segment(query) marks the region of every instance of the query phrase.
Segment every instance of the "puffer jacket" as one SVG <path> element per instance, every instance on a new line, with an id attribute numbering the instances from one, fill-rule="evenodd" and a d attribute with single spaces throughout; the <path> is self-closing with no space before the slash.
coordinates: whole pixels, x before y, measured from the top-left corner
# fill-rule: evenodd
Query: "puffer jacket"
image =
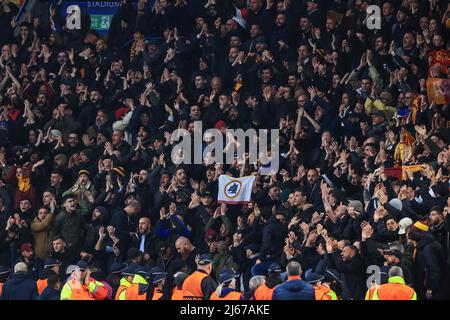
<path id="1" fill-rule="evenodd" d="M 18 272 L 13 275 L 11 279 L 4 284 L 2 294 L 0 300 L 36 300 L 38 296 L 38 291 L 36 283 L 31 277 L 29 273 L 25 272 Z"/>
<path id="2" fill-rule="evenodd" d="M 277 286 L 273 293 L 272 300 L 315 300 L 314 288 L 309 284 L 304 281 L 299 279 L 289 280 Z"/>

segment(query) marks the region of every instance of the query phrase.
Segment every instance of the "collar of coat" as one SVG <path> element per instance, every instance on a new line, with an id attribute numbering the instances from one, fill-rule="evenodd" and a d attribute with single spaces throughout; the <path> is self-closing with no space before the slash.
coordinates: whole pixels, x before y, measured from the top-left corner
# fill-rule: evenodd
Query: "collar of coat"
<path id="1" fill-rule="evenodd" d="M 405 282 L 403 278 L 399 276 L 393 276 L 388 279 L 388 283 L 399 284 L 405 284 Z"/>

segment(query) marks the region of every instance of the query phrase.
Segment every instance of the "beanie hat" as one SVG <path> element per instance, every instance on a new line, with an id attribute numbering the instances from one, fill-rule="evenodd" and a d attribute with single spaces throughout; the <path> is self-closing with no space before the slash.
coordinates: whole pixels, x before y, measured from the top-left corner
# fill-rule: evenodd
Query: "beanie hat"
<path id="1" fill-rule="evenodd" d="M 362 201 L 356 200 L 352 200 L 348 202 L 348 207 L 352 207 L 353 209 L 359 213 L 362 213 L 363 211 L 363 206 L 361 202 Z"/>
<path id="2" fill-rule="evenodd" d="M 125 173 L 124 168 L 122 167 L 115 167 L 111 170 L 114 172 L 118 175 L 122 177 L 123 179 L 125 175 Z"/>
<path id="3" fill-rule="evenodd" d="M 413 227 L 421 231 L 427 232 L 429 231 L 429 227 L 426 221 L 418 221 L 413 224 Z"/>
<path id="4" fill-rule="evenodd" d="M 403 210 L 402 209 L 402 204 L 401 200 L 397 199 L 399 198 L 395 198 L 389 201 L 389 203 L 390 205 L 399 211 Z"/>

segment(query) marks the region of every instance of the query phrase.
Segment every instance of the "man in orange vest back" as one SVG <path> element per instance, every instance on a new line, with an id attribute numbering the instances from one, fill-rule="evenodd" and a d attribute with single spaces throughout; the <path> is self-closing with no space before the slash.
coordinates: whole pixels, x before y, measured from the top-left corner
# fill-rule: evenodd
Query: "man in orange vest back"
<path id="1" fill-rule="evenodd" d="M 160 300 L 162 297 L 164 292 L 163 289 L 167 273 L 163 272 L 159 272 L 154 274 L 153 282 L 152 282 L 155 288 L 153 293 L 152 300 Z"/>
<path id="2" fill-rule="evenodd" d="M 171 300 L 183 300 L 182 287 L 185 280 L 188 276 L 186 273 L 182 272 L 176 272 L 174 276 L 175 283 L 175 287 L 172 292 L 172 295 Z"/>
<path id="3" fill-rule="evenodd" d="M 417 295 L 413 288 L 406 285 L 403 276 L 403 272 L 401 268 L 397 266 L 390 267 L 390 269 L 388 274 L 389 278 L 387 283 L 380 285 L 376 285 L 368 290 L 366 296 L 365 300 L 417 300 Z"/>
<path id="4" fill-rule="evenodd" d="M 221 272 L 220 277 L 220 283 L 216 291 L 211 294 L 210 300 L 244 300 L 243 295 L 239 292 L 235 291 L 236 287 L 236 278 L 240 277 L 231 270 L 226 269 Z"/>
<path id="5" fill-rule="evenodd" d="M 2 266 L 0 266 L 0 296 L 1 296 L 3 288 L 3 284 L 9 279 L 10 270 L 9 269 Z"/>
<path id="6" fill-rule="evenodd" d="M 196 257 L 197 270 L 190 275 L 184 282 L 182 288 L 183 300 L 208 300 L 213 292 L 216 290 L 217 285 L 210 275 L 212 271 L 212 260 L 208 254 L 204 254 Z"/>
<path id="7" fill-rule="evenodd" d="M 44 290 L 47 286 L 47 278 L 51 275 L 53 274 L 59 276 L 60 269 L 61 263 L 58 259 L 52 258 L 50 258 L 45 260 L 44 264 L 44 268 L 40 275 L 38 281 L 37 279 L 36 283 L 38 290 L 39 295 L 41 295 Z"/>
<path id="8" fill-rule="evenodd" d="M 280 275 L 282 270 L 279 264 L 274 262 L 269 266 L 268 273 L 268 277 L 265 282 L 256 289 L 254 294 L 255 300 L 272 300 L 273 292 L 278 284 L 282 283 Z"/>
<path id="9" fill-rule="evenodd" d="M 135 270 L 135 274 L 132 281 L 130 286 L 125 291 L 125 300 L 148 300 L 148 294 L 149 285 L 146 278 L 147 273 L 145 268 L 136 264 Z"/>

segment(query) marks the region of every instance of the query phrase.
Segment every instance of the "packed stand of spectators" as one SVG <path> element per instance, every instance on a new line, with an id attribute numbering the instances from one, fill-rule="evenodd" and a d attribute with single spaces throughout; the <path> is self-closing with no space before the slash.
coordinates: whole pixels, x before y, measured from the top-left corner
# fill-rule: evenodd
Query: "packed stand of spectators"
<path id="1" fill-rule="evenodd" d="M 68 30 L 60 13 L 61 2 L 41 1 L 48 16 L 35 16 L 30 11 L 24 22 L 16 22 L 18 7 L 6 0 L 0 0 L 0 171 L 0 266 L 1 299 L 133 299 L 145 293 L 147 299 L 168 299 L 186 296 L 183 285 L 200 269 L 202 299 L 223 297 L 231 292 L 238 299 L 318 299 L 318 285 L 326 285 L 325 296 L 343 299 L 365 299 L 383 295 L 369 286 L 376 266 L 379 283 L 400 284 L 413 288 L 418 299 L 450 298 L 449 105 L 428 100 L 427 78 L 448 79 L 450 63 L 448 41 L 450 22 L 450 8 L 446 1 L 392 0 L 386 1 L 296 0 L 157 0 L 154 7 L 140 0 L 135 8 L 129 0 L 122 1 L 105 39 L 90 29 L 90 16 L 82 12 L 80 30 Z M 233 164 L 172 164 L 172 131 L 181 127 L 193 132 L 197 120 L 202 121 L 203 129 L 218 128 L 225 134 L 227 129 L 279 129 L 280 171 L 264 176 L 259 173 L 260 166 L 238 158 Z M 222 173 L 233 177 L 256 175 L 251 201 L 244 205 L 217 204 L 218 178 Z M 368 29 L 366 7 L 374 3 L 381 8 L 381 30 Z M 204 148 L 213 141 L 208 139 L 194 148 Z"/>

